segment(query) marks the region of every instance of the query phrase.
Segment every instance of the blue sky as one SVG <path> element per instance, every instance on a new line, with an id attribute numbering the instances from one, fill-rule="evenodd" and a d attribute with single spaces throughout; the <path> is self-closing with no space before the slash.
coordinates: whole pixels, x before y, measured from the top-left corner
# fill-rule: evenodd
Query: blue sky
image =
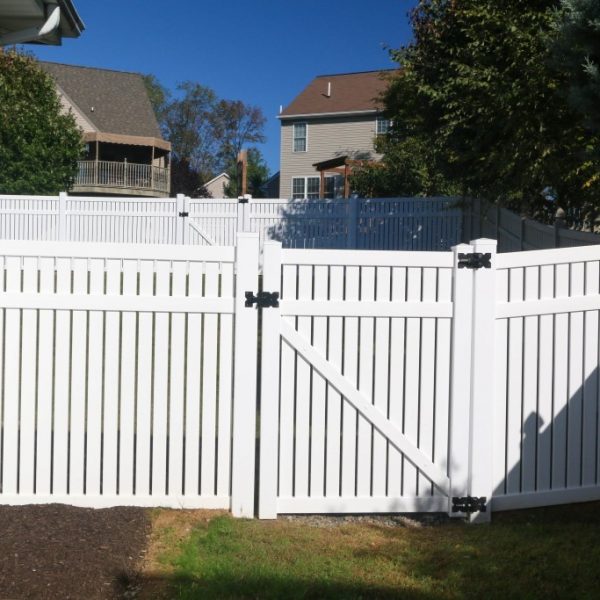
<path id="1" fill-rule="evenodd" d="M 267 118 L 267 143 L 261 148 L 272 172 L 279 168 L 279 122 L 276 118 L 280 105 L 287 105 L 315 75 L 368 70 L 394 67 L 385 47 L 397 47 L 411 39 L 407 15 L 416 0 L 297 0 L 173 0 L 166 2 L 151 0 L 75 0 L 75 4 L 87 28 L 78 40 L 65 40 L 62 47 L 27 46 L 40 60 L 154 74 L 167 88 L 174 88 L 179 81 L 192 80 L 211 87 L 220 97 L 240 100 L 261 107 Z"/>

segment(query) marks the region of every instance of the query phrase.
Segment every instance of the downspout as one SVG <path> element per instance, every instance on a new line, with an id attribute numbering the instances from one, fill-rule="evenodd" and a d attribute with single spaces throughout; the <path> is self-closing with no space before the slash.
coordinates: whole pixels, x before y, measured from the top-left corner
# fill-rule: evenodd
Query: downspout
<path id="1" fill-rule="evenodd" d="M 34 27 L 14 32 L 0 36 L 0 46 L 3 46 L 23 43 L 37 41 L 51 34 L 57 30 L 60 24 L 61 16 L 60 7 L 56 4 L 46 4 L 47 8 L 47 18 L 44 24 L 40 27 Z"/>

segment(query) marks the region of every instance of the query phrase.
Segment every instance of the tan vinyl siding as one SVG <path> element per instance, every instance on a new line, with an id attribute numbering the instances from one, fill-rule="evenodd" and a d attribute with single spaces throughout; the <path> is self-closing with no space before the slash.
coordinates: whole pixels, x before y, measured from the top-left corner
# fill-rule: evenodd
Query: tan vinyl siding
<path id="1" fill-rule="evenodd" d="M 370 159 L 376 159 L 380 157 L 374 151 L 373 143 L 376 133 L 376 114 L 365 116 L 284 120 L 281 125 L 280 188 L 280 197 L 285 198 L 292 197 L 292 177 L 319 176 L 312 164 L 317 162 L 345 155 L 355 158 Z M 307 152 L 293 152 L 293 123 L 307 123 Z"/>
<path id="2" fill-rule="evenodd" d="M 75 119 L 77 125 L 81 128 L 83 132 L 93 132 L 97 130 L 87 118 L 83 115 L 79 109 L 70 99 L 58 85 L 57 87 L 57 92 L 62 110 L 65 114 L 71 111 Z"/>

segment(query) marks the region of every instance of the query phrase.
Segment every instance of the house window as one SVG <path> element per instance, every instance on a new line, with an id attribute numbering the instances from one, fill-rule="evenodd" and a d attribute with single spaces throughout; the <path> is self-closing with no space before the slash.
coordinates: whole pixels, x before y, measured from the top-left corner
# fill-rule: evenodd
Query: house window
<path id="1" fill-rule="evenodd" d="M 325 176 L 325 189 L 324 198 L 331 199 L 335 199 L 335 176 Z"/>
<path id="2" fill-rule="evenodd" d="M 307 152 L 307 123 L 297 123 L 293 125 L 293 152 Z"/>
<path id="3" fill-rule="evenodd" d="M 318 199 L 320 195 L 320 177 L 294 177 L 292 180 L 292 199 Z"/>
<path id="4" fill-rule="evenodd" d="M 383 135 L 388 134 L 390 130 L 392 125 L 392 120 L 385 118 L 381 117 L 377 117 L 376 122 L 376 135 Z"/>

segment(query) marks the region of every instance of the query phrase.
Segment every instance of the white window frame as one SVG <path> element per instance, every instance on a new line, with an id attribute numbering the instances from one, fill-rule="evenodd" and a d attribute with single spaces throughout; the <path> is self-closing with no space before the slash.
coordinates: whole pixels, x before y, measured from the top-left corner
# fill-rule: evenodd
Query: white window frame
<path id="1" fill-rule="evenodd" d="M 308 123 L 304 122 L 300 122 L 292 124 L 292 151 L 295 153 L 304 153 L 308 151 Z M 304 150 L 296 150 L 296 128 L 299 126 L 304 126 L 304 138 L 297 138 L 300 139 L 304 139 Z"/>
<path id="2" fill-rule="evenodd" d="M 393 124 L 393 122 L 391 119 L 381 116 L 376 117 L 375 130 L 377 136 L 386 135 L 388 134 Z M 387 124 L 386 131 L 380 131 L 380 124 L 385 123 Z"/>
<path id="3" fill-rule="evenodd" d="M 320 188 L 320 176 L 309 175 L 311 176 L 298 176 L 292 177 L 291 184 L 291 198 L 294 199 L 319 199 L 321 191 Z M 317 179 L 318 189 L 316 197 L 314 197 L 314 192 L 312 192 L 313 196 L 312 198 L 308 197 L 308 179 Z M 303 189 L 302 196 L 296 196 L 294 190 L 294 182 L 298 180 L 303 180 Z"/>

